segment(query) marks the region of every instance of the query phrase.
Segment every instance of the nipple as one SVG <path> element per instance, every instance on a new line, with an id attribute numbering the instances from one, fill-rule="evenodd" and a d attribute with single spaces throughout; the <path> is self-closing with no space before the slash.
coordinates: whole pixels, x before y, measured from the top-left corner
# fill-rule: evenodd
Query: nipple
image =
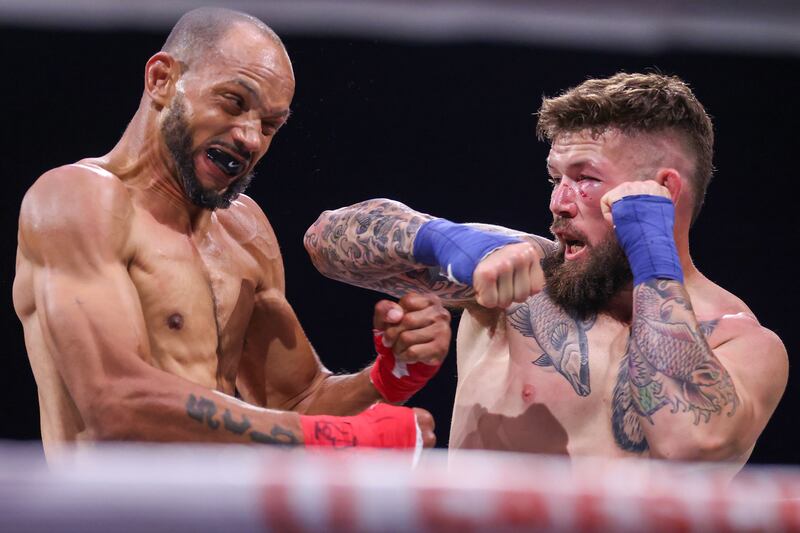
<path id="1" fill-rule="evenodd" d="M 178 330 L 182 329 L 183 325 L 183 319 L 182 315 L 178 313 L 173 313 L 175 314 L 170 315 L 167 320 L 167 324 L 169 328 L 174 330 Z"/>
<path id="2" fill-rule="evenodd" d="M 533 401 L 534 397 L 534 387 L 529 384 L 525 384 L 522 390 L 522 398 L 524 401 L 529 403 Z"/>

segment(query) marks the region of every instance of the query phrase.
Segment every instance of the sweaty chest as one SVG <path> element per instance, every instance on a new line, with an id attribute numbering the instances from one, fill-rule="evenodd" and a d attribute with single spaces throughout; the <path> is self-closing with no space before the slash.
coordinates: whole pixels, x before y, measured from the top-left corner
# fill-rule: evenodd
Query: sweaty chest
<path id="1" fill-rule="evenodd" d="M 206 386 L 232 393 L 247 326 L 253 307 L 255 285 L 251 260 L 243 250 L 221 231 L 212 230 L 200 241 L 143 220 L 136 234 L 141 236 L 135 257 L 128 270 L 138 291 L 149 339 L 153 365 Z"/>

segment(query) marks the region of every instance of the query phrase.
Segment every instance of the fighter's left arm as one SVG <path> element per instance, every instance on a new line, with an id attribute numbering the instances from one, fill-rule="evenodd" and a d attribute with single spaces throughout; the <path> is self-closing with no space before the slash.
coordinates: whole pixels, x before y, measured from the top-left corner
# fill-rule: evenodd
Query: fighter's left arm
<path id="1" fill-rule="evenodd" d="M 613 428 L 618 444 L 631 451 L 649 450 L 651 457 L 690 460 L 734 460 L 750 450 L 776 407 L 786 385 L 788 367 L 785 349 L 776 335 L 760 326 L 752 316 L 737 315 L 707 322 L 697 321 L 688 293 L 681 282 L 655 278 L 634 287 L 632 325 L 626 353 L 620 367 L 614 395 Z M 709 345 L 708 339 L 714 339 L 716 346 Z"/>
<path id="2" fill-rule="evenodd" d="M 668 191 L 653 182 L 638 182 L 604 200 L 604 210 L 608 213 L 614 203 L 613 218 L 619 239 L 629 258 L 634 277 L 631 335 L 620 367 L 613 398 L 612 428 L 618 445 L 629 451 L 649 451 L 651 457 L 688 460 L 733 460 L 744 455 L 752 448 L 778 403 L 786 384 L 788 369 L 786 351 L 778 337 L 758 324 L 754 317 L 739 315 L 706 322 L 698 321 L 683 281 L 672 234 L 672 221 L 665 225 L 660 215 L 671 212 L 672 206 Z M 627 205 L 616 206 L 615 201 L 624 198 Z M 629 225 L 634 220 L 634 232 Z"/>

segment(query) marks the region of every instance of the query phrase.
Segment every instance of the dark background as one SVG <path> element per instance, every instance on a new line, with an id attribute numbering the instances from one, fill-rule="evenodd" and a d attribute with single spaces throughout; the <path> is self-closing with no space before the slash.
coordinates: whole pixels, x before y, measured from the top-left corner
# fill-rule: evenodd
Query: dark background
<path id="1" fill-rule="evenodd" d="M 800 57 L 789 55 L 740 55 L 674 51 L 653 55 L 590 52 L 585 50 L 488 43 L 434 44 L 289 36 L 284 39 L 294 64 L 298 86 L 291 119 L 274 142 L 249 192 L 261 204 L 276 229 L 285 258 L 288 296 L 325 364 L 334 371 L 354 371 L 371 361 L 371 308 L 378 294 L 326 280 L 314 270 L 302 246 L 302 236 L 321 211 L 373 197 L 394 198 L 422 211 L 460 221 L 480 221 L 546 234 L 550 216 L 547 208 L 549 188 L 543 166 L 548 147 L 534 138 L 535 114 L 543 94 L 552 95 L 589 77 L 654 68 L 687 79 L 714 118 L 717 135 L 716 172 L 705 207 L 692 233 L 694 263 L 709 277 L 744 300 L 765 326 L 779 333 L 791 357 L 798 342 L 796 268 L 798 184 L 797 131 Z M 144 63 L 160 46 L 166 32 L 82 32 L 0 26 L 2 61 L 2 178 L 4 183 L 0 272 L 3 332 L 6 343 L 0 368 L 0 398 L 4 422 L 0 438 L 38 439 L 37 393 L 25 353 L 22 331 L 11 304 L 18 210 L 23 194 L 39 174 L 55 166 L 106 153 L 114 145 L 140 101 Z M 792 419 L 799 402 L 800 380 L 793 372 L 783 400 L 756 448 L 751 463 L 800 463 Z M 430 409 L 438 420 L 439 445 L 446 445 L 455 380 L 455 354 L 453 349 L 444 369 L 411 403 Z"/>

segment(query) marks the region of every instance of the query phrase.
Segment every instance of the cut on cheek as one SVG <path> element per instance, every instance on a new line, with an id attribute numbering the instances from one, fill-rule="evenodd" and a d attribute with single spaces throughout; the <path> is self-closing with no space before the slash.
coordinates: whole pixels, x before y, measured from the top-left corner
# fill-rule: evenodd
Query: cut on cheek
<path id="1" fill-rule="evenodd" d="M 599 206 L 602 198 L 606 191 L 603 183 L 598 181 L 583 180 L 578 186 L 578 194 L 586 204 L 594 206 Z"/>

